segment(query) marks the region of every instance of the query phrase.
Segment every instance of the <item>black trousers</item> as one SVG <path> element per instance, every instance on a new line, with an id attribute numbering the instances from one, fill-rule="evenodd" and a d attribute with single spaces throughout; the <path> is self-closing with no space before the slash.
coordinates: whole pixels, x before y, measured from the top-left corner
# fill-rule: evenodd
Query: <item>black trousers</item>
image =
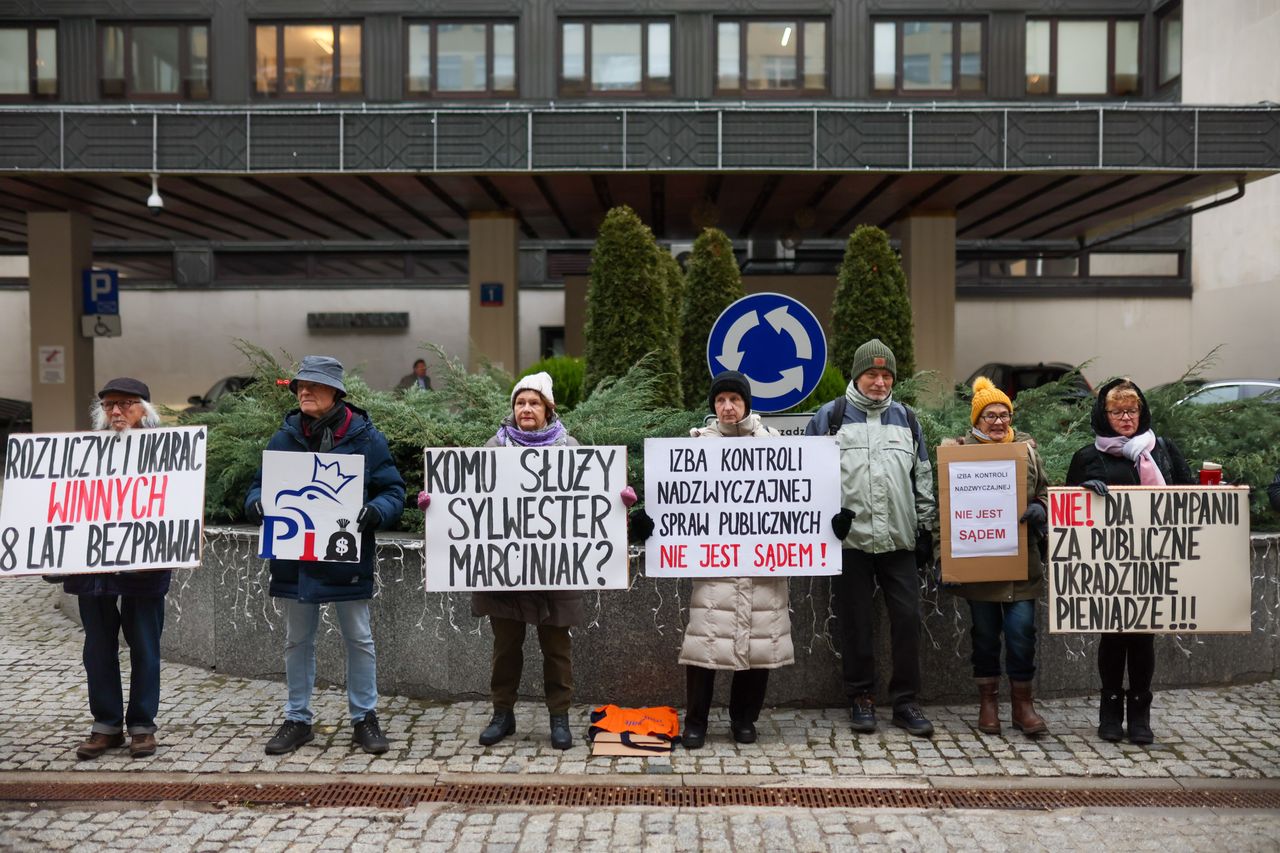
<path id="1" fill-rule="evenodd" d="M 1098 648 L 1098 667 L 1103 691 L 1117 691 L 1123 689 L 1125 671 L 1127 663 L 1130 692 L 1145 693 L 1150 691 L 1155 667 L 1154 634 L 1102 633 Z"/>
<path id="2" fill-rule="evenodd" d="M 873 595 L 877 584 L 883 592 L 890 624 L 892 671 L 889 683 L 889 693 L 894 709 L 915 702 L 920 685 L 919 638 L 921 628 L 920 587 L 914 551 L 902 550 L 879 554 L 871 554 L 853 549 L 842 549 L 842 574 L 835 579 L 835 601 L 841 639 L 843 675 L 847 694 L 851 700 L 857 696 L 876 693 L 876 670 L 873 629 Z"/>
<path id="3" fill-rule="evenodd" d="M 756 723 L 762 709 L 770 670 L 766 669 L 735 670 L 732 674 L 729 711 L 731 720 L 740 723 Z M 713 694 L 715 678 L 717 670 L 694 666 L 686 666 L 687 700 L 685 722 L 685 728 L 696 727 L 706 728 Z"/>

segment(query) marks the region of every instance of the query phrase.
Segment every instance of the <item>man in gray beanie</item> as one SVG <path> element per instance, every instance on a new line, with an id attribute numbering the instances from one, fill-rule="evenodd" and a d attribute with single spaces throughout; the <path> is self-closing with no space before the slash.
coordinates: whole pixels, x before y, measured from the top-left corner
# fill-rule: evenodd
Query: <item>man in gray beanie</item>
<path id="1" fill-rule="evenodd" d="M 876 690 L 872 598 L 877 583 L 884 593 L 890 623 L 893 664 L 889 687 L 893 708 L 892 723 L 919 737 L 931 737 L 934 728 L 915 700 L 920 685 L 919 636 L 921 625 L 918 570 L 933 561 L 933 530 L 937 521 L 932 472 L 922 429 L 911 409 L 891 399 L 897 364 L 892 350 L 877 338 L 857 348 L 845 395 L 822 406 L 806 427 L 805 435 L 835 435 L 840 447 L 843 509 L 831 520 L 834 532 L 843 540 L 841 576 L 835 579 L 835 600 L 842 641 L 842 662 L 845 685 L 851 704 L 852 727 L 855 732 L 874 733 L 877 723 L 874 700 Z"/>

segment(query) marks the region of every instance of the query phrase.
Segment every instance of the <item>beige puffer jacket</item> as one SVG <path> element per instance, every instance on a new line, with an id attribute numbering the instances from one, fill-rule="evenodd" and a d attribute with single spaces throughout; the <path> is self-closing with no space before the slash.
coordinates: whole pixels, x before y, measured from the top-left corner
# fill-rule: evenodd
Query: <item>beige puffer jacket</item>
<path id="1" fill-rule="evenodd" d="M 794 650 L 790 631 L 788 582 L 786 578 L 739 577 L 735 578 L 694 580 L 687 624 L 679 657 L 679 664 L 726 670 L 771 669 L 794 663 Z M 737 424 L 723 425 L 718 420 L 709 427 L 691 430 L 691 436 L 705 438 L 778 436 L 778 432 L 764 426 L 758 415 L 750 414 Z"/>

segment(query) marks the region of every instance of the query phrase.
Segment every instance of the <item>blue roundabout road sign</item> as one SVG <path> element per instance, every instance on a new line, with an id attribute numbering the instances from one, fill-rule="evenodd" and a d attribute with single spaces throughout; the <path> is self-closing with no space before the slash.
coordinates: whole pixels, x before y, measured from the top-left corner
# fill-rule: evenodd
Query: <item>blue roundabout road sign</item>
<path id="1" fill-rule="evenodd" d="M 826 365 L 826 341 L 821 325 L 810 310 L 794 298 L 779 293 L 760 293 L 747 296 L 728 306 L 716 320 L 708 337 L 707 360 L 712 377 L 728 370 L 738 370 L 748 377 L 751 386 L 753 411 L 778 412 L 794 406 L 803 400 L 817 387 Z"/>

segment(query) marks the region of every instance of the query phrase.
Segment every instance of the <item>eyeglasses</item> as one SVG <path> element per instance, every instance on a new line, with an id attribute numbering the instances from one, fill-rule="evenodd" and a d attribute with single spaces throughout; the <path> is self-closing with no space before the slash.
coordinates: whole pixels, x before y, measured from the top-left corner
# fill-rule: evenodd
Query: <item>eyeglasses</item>
<path id="1" fill-rule="evenodd" d="M 1106 410 L 1107 415 L 1119 419 L 1137 419 L 1140 414 L 1140 410 L 1128 409 L 1126 410 Z"/>
<path id="2" fill-rule="evenodd" d="M 115 410 L 123 412 L 127 411 L 134 406 L 139 404 L 141 400 L 130 400 L 128 401 L 102 402 L 102 409 L 109 412 Z"/>
<path id="3" fill-rule="evenodd" d="M 982 414 L 981 419 L 985 422 L 991 424 L 998 422 L 1010 423 L 1012 419 L 1012 414 L 1007 412 L 1005 413 L 992 413 Z"/>

